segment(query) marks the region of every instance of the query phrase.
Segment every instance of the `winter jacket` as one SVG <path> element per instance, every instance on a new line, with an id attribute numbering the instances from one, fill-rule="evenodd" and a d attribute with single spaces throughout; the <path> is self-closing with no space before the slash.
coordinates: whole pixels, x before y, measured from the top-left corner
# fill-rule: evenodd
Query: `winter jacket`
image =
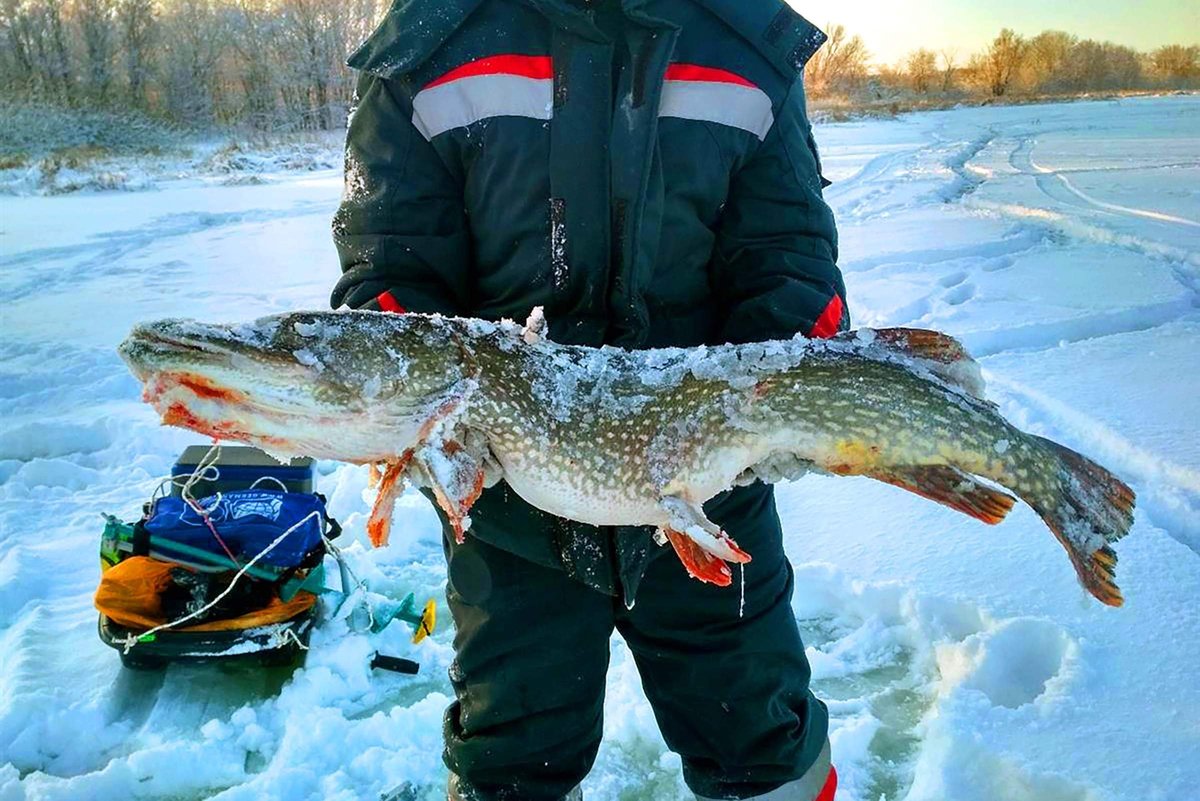
<path id="1" fill-rule="evenodd" d="M 343 274 L 332 293 L 332 305 L 523 320 L 535 306 L 543 306 L 551 338 L 563 343 L 648 348 L 829 335 L 848 325 L 833 216 L 822 198 L 820 164 L 806 112 L 801 70 L 825 35 L 778 0 L 400 0 L 348 63 L 361 73 L 347 138 L 345 195 L 333 223 Z M 472 513 L 472 535 L 545 564 L 561 566 L 601 590 L 631 595 L 652 548 L 642 528 L 606 532 L 556 519 L 525 504 L 503 484 L 485 493 Z"/>

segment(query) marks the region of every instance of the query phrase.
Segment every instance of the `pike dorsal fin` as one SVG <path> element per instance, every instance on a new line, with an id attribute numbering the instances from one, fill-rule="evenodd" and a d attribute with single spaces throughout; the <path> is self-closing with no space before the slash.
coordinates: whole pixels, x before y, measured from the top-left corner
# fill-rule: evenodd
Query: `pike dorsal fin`
<path id="1" fill-rule="evenodd" d="M 962 390 L 979 399 L 984 399 L 985 387 L 979 366 L 957 339 L 943 333 L 931 330 L 910 328 L 886 328 L 882 329 L 867 329 L 842 336 L 857 337 L 860 341 L 873 337 L 873 343 L 888 350 L 923 363 L 933 373 L 947 383 Z"/>
<path id="2" fill-rule="evenodd" d="M 963 360 L 973 361 L 959 341 L 950 336 L 934 330 L 897 327 L 893 328 L 873 329 L 874 341 L 911 357 L 946 364 L 950 364 Z"/>

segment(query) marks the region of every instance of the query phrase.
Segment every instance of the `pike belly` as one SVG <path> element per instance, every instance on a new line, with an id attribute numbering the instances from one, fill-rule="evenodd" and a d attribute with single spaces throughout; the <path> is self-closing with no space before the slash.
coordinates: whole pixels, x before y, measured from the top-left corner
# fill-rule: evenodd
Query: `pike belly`
<path id="1" fill-rule="evenodd" d="M 655 476 L 662 473 L 662 459 L 644 451 L 623 456 L 624 442 L 614 441 L 615 452 L 603 453 L 572 448 L 569 441 L 552 443 L 544 441 L 531 448 L 508 449 L 493 443 L 493 453 L 502 466 L 505 481 L 526 502 L 554 515 L 598 526 L 667 526 L 671 517 L 661 504 L 664 494 L 676 495 L 699 505 L 730 487 L 746 467 L 760 461 L 765 453 L 764 447 L 745 444 L 695 451 L 695 458 L 673 470 L 668 480 Z"/>

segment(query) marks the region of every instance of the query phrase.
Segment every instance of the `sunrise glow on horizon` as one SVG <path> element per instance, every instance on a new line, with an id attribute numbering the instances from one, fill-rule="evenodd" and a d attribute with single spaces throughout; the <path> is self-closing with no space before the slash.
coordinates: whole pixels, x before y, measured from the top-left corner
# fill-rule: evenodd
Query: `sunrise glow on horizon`
<path id="1" fill-rule="evenodd" d="M 937 51 L 954 47 L 962 59 L 979 50 L 1005 26 L 1029 37 L 1047 29 L 1063 30 L 1081 37 L 1109 41 L 1147 51 L 1165 44 L 1200 44 L 1200 0 L 1148 0 L 1134 5 L 1125 0 L 1097 0 L 1047 3 L 1043 0 L 1012 0 L 1003 4 L 973 0 L 887 0 L 786 0 L 790 5 L 822 29 L 831 23 L 844 25 L 848 33 L 862 36 L 876 63 L 894 63 L 916 48 L 924 47 Z"/>

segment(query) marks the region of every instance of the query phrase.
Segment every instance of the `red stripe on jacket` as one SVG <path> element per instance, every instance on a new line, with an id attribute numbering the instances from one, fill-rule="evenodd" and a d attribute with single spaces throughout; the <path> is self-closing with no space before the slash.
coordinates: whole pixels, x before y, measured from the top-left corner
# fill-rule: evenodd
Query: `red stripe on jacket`
<path id="1" fill-rule="evenodd" d="M 814 801 L 834 801 L 837 787 L 837 777 L 836 770 L 831 766 L 828 778 L 823 788 Z"/>
<path id="2" fill-rule="evenodd" d="M 385 291 L 376 296 L 376 301 L 379 305 L 382 311 L 403 314 L 407 311 L 395 298 L 389 291 Z"/>
<path id="3" fill-rule="evenodd" d="M 503 74 L 536 79 L 553 79 L 552 59 L 548 56 L 527 56 L 506 54 L 492 56 L 467 63 L 451 70 L 423 87 L 428 89 L 463 78 L 485 75 Z"/>
<path id="4" fill-rule="evenodd" d="M 835 293 L 817 320 L 809 334 L 809 338 L 828 338 L 834 336 L 838 331 L 844 309 L 843 303 L 840 296 Z"/>
<path id="5" fill-rule="evenodd" d="M 463 78 L 483 75 L 504 74 L 537 79 L 553 79 L 553 62 L 550 56 L 526 56 L 511 54 L 501 54 L 472 61 L 451 70 L 422 87 L 427 89 Z M 728 83 L 757 88 L 752 82 L 737 74 L 723 69 L 683 63 L 673 63 L 668 66 L 664 80 Z"/>
<path id="6" fill-rule="evenodd" d="M 669 65 L 665 73 L 665 80 L 726 83 L 731 83 L 753 88 L 757 88 L 752 82 L 732 72 L 723 69 L 683 63 L 674 63 Z"/>

